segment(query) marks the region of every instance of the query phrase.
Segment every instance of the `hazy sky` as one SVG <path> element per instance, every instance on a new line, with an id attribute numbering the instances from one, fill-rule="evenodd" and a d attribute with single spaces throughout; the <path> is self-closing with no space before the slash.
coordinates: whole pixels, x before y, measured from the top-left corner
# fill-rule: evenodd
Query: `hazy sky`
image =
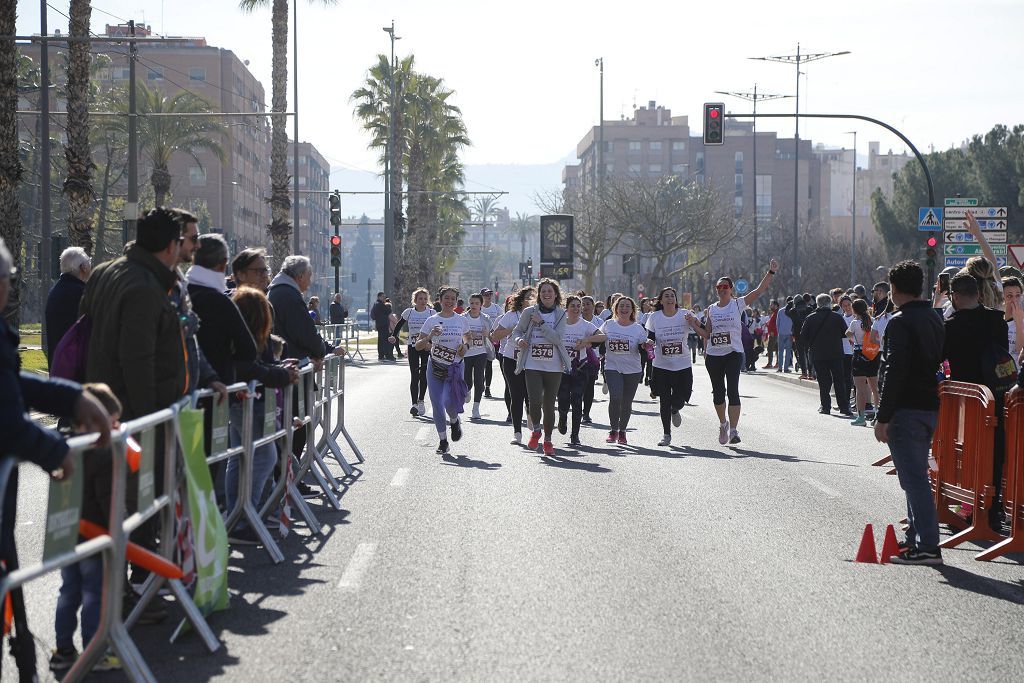
<path id="1" fill-rule="evenodd" d="M 573 154 L 577 142 L 598 117 L 598 74 L 593 59 L 605 59 L 605 115 L 612 120 L 653 99 L 698 124 L 702 102 L 718 99 L 714 90 L 750 90 L 756 81 L 761 92 L 792 94 L 795 84 L 795 67 L 749 61 L 747 57 L 793 53 L 799 40 L 803 52 L 852 51 L 847 55 L 809 64 L 801 88 L 801 111 L 820 113 L 859 113 L 881 118 L 901 129 L 920 149 L 945 148 L 995 124 L 1024 122 L 1024 39 L 1024 3 L 1020 0 L 863 0 L 853 3 L 741 0 L 707 3 L 668 1 L 612 3 L 577 0 L 520 0 L 512 4 L 477 0 L 343 0 L 327 8 L 318 2 L 299 3 L 300 137 L 313 142 L 335 167 L 375 170 L 374 155 L 366 149 L 367 139 L 352 117 L 349 94 L 360 85 L 377 53 L 389 51 L 388 36 L 380 28 L 396 20 L 397 54 L 415 53 L 419 69 L 443 78 L 456 91 L 474 146 L 465 152 L 466 164 L 555 162 Z M 166 35 L 205 36 L 211 45 L 231 49 L 245 60 L 270 93 L 270 8 L 244 15 L 233 0 L 99 0 L 93 3 L 93 31 L 102 33 L 104 23 L 133 18 Z M 836 147 L 852 144 L 845 131 L 858 129 L 860 153 L 865 156 L 869 140 L 881 140 L 883 150 L 904 147 L 897 138 L 867 124 L 804 121 L 801 135 Z M 38 3 L 19 0 L 19 33 L 39 32 Z M 759 123 L 760 128 L 792 133 L 792 120 Z M 48 28 L 67 31 L 67 19 L 51 9 Z M 792 100 L 761 104 L 765 112 L 792 111 Z M 726 98 L 732 111 L 749 111 L 748 104 Z M 68 3 L 55 0 L 51 5 L 65 12 Z"/>

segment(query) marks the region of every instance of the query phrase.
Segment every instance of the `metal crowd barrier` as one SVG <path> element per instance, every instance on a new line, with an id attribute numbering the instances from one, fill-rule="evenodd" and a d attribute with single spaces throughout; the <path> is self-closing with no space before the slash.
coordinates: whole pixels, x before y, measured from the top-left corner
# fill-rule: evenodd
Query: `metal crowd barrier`
<path id="1" fill-rule="evenodd" d="M 160 519 L 160 556 L 173 564 L 175 545 L 175 491 L 183 482 L 180 444 L 179 412 L 213 393 L 204 389 L 168 408 L 126 423 L 111 435 L 112 481 L 111 510 L 107 533 L 75 545 L 73 549 L 27 567 L 20 567 L 0 579 L 0 606 L 10 591 L 101 552 L 104 560 L 103 594 L 100 621 L 95 635 L 63 680 L 73 682 L 83 678 L 111 647 L 118 657 L 129 680 L 156 681 L 128 631 L 165 584 L 210 652 L 221 646 L 180 579 L 168 579 L 152 572 L 144 583 L 140 600 L 127 618 L 122 618 L 128 536 L 153 517 Z M 337 438 L 342 435 L 360 464 L 365 460 L 344 424 L 344 356 L 330 356 L 318 370 L 312 364 L 300 370 L 299 385 L 282 389 L 282 421 L 278 427 L 274 389 L 267 389 L 263 415 L 254 413 L 255 395 L 260 385 L 239 383 L 228 388 L 229 394 L 242 402 L 241 446 L 229 447 L 225 434 L 230 420 L 227 400 L 213 411 L 211 448 L 206 461 L 209 465 L 237 456 L 240 460 L 238 499 L 233 509 L 226 512 L 225 526 L 229 532 L 243 517 L 260 538 L 274 563 L 285 559 L 262 519 L 271 509 L 289 499 L 312 532 L 323 534 L 320 524 L 295 484 L 310 472 L 330 505 L 340 510 L 339 497 L 348 479 L 359 475 L 343 455 Z M 280 472 L 276 485 L 258 512 L 251 503 L 254 448 L 273 441 L 278 444 Z M 138 511 L 126 515 L 128 475 L 126 455 L 129 436 L 143 445 L 138 475 L 139 489 Z M 67 443 L 80 468 L 82 457 L 93 445 L 98 435 L 74 436 Z M 300 429 L 307 430 L 307 443 L 293 476 L 288 476 L 295 433 Z M 163 427 L 162 490 L 156 491 L 157 427 Z M 14 458 L 0 459 L 0 486 L 6 486 L 7 477 L 16 466 Z M 334 477 L 325 458 L 332 457 L 345 472 L 345 478 Z M 264 435 L 254 439 L 252 427 L 254 419 L 264 419 Z"/>
<path id="2" fill-rule="evenodd" d="M 364 360 L 360 346 L 360 340 L 358 327 L 353 321 L 339 324 L 327 324 L 323 326 L 323 335 L 325 339 L 337 345 L 339 344 L 344 346 L 346 351 L 346 357 L 350 360 L 354 360 L 357 356 L 362 361 Z M 355 350 L 352 349 L 354 340 Z"/>

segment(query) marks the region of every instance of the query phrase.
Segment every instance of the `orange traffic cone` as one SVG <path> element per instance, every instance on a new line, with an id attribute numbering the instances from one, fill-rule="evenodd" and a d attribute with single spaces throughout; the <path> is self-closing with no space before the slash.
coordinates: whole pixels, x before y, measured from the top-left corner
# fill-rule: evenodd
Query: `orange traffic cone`
<path id="1" fill-rule="evenodd" d="M 886 530 L 879 560 L 881 564 L 889 563 L 890 558 L 899 554 L 899 547 L 893 524 L 889 524 Z"/>
<path id="2" fill-rule="evenodd" d="M 877 558 L 873 532 L 873 526 L 869 522 L 865 527 L 859 549 L 855 561 L 859 563 L 879 563 Z"/>

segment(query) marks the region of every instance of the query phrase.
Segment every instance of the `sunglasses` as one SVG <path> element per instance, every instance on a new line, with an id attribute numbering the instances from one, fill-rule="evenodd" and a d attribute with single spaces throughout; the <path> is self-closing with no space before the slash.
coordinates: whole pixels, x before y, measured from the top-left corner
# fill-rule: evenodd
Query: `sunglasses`
<path id="1" fill-rule="evenodd" d="M 719 284 L 717 285 L 716 286 L 716 290 L 727 290 L 732 288 L 732 285 L 728 284 Z"/>

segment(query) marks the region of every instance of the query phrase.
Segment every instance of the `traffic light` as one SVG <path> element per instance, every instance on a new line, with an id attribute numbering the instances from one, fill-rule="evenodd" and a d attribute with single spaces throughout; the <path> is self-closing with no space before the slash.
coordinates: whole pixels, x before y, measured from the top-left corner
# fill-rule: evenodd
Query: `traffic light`
<path id="1" fill-rule="evenodd" d="M 341 265 L 341 237 L 338 235 L 334 235 L 330 237 L 330 248 L 331 266 L 338 269 Z"/>
<path id="2" fill-rule="evenodd" d="M 330 217 L 330 222 L 332 226 L 340 226 L 342 222 L 341 215 L 341 202 L 340 195 L 336 194 L 329 195 Z"/>
<path id="3" fill-rule="evenodd" d="M 723 130 L 724 120 L 724 103 L 704 103 L 704 128 L 703 138 L 704 145 L 720 145 L 724 144 L 724 134 Z"/>
<path id="4" fill-rule="evenodd" d="M 933 268 L 936 263 L 936 249 L 938 245 L 938 240 L 936 236 L 932 235 L 926 239 L 926 264 L 929 268 Z"/>

